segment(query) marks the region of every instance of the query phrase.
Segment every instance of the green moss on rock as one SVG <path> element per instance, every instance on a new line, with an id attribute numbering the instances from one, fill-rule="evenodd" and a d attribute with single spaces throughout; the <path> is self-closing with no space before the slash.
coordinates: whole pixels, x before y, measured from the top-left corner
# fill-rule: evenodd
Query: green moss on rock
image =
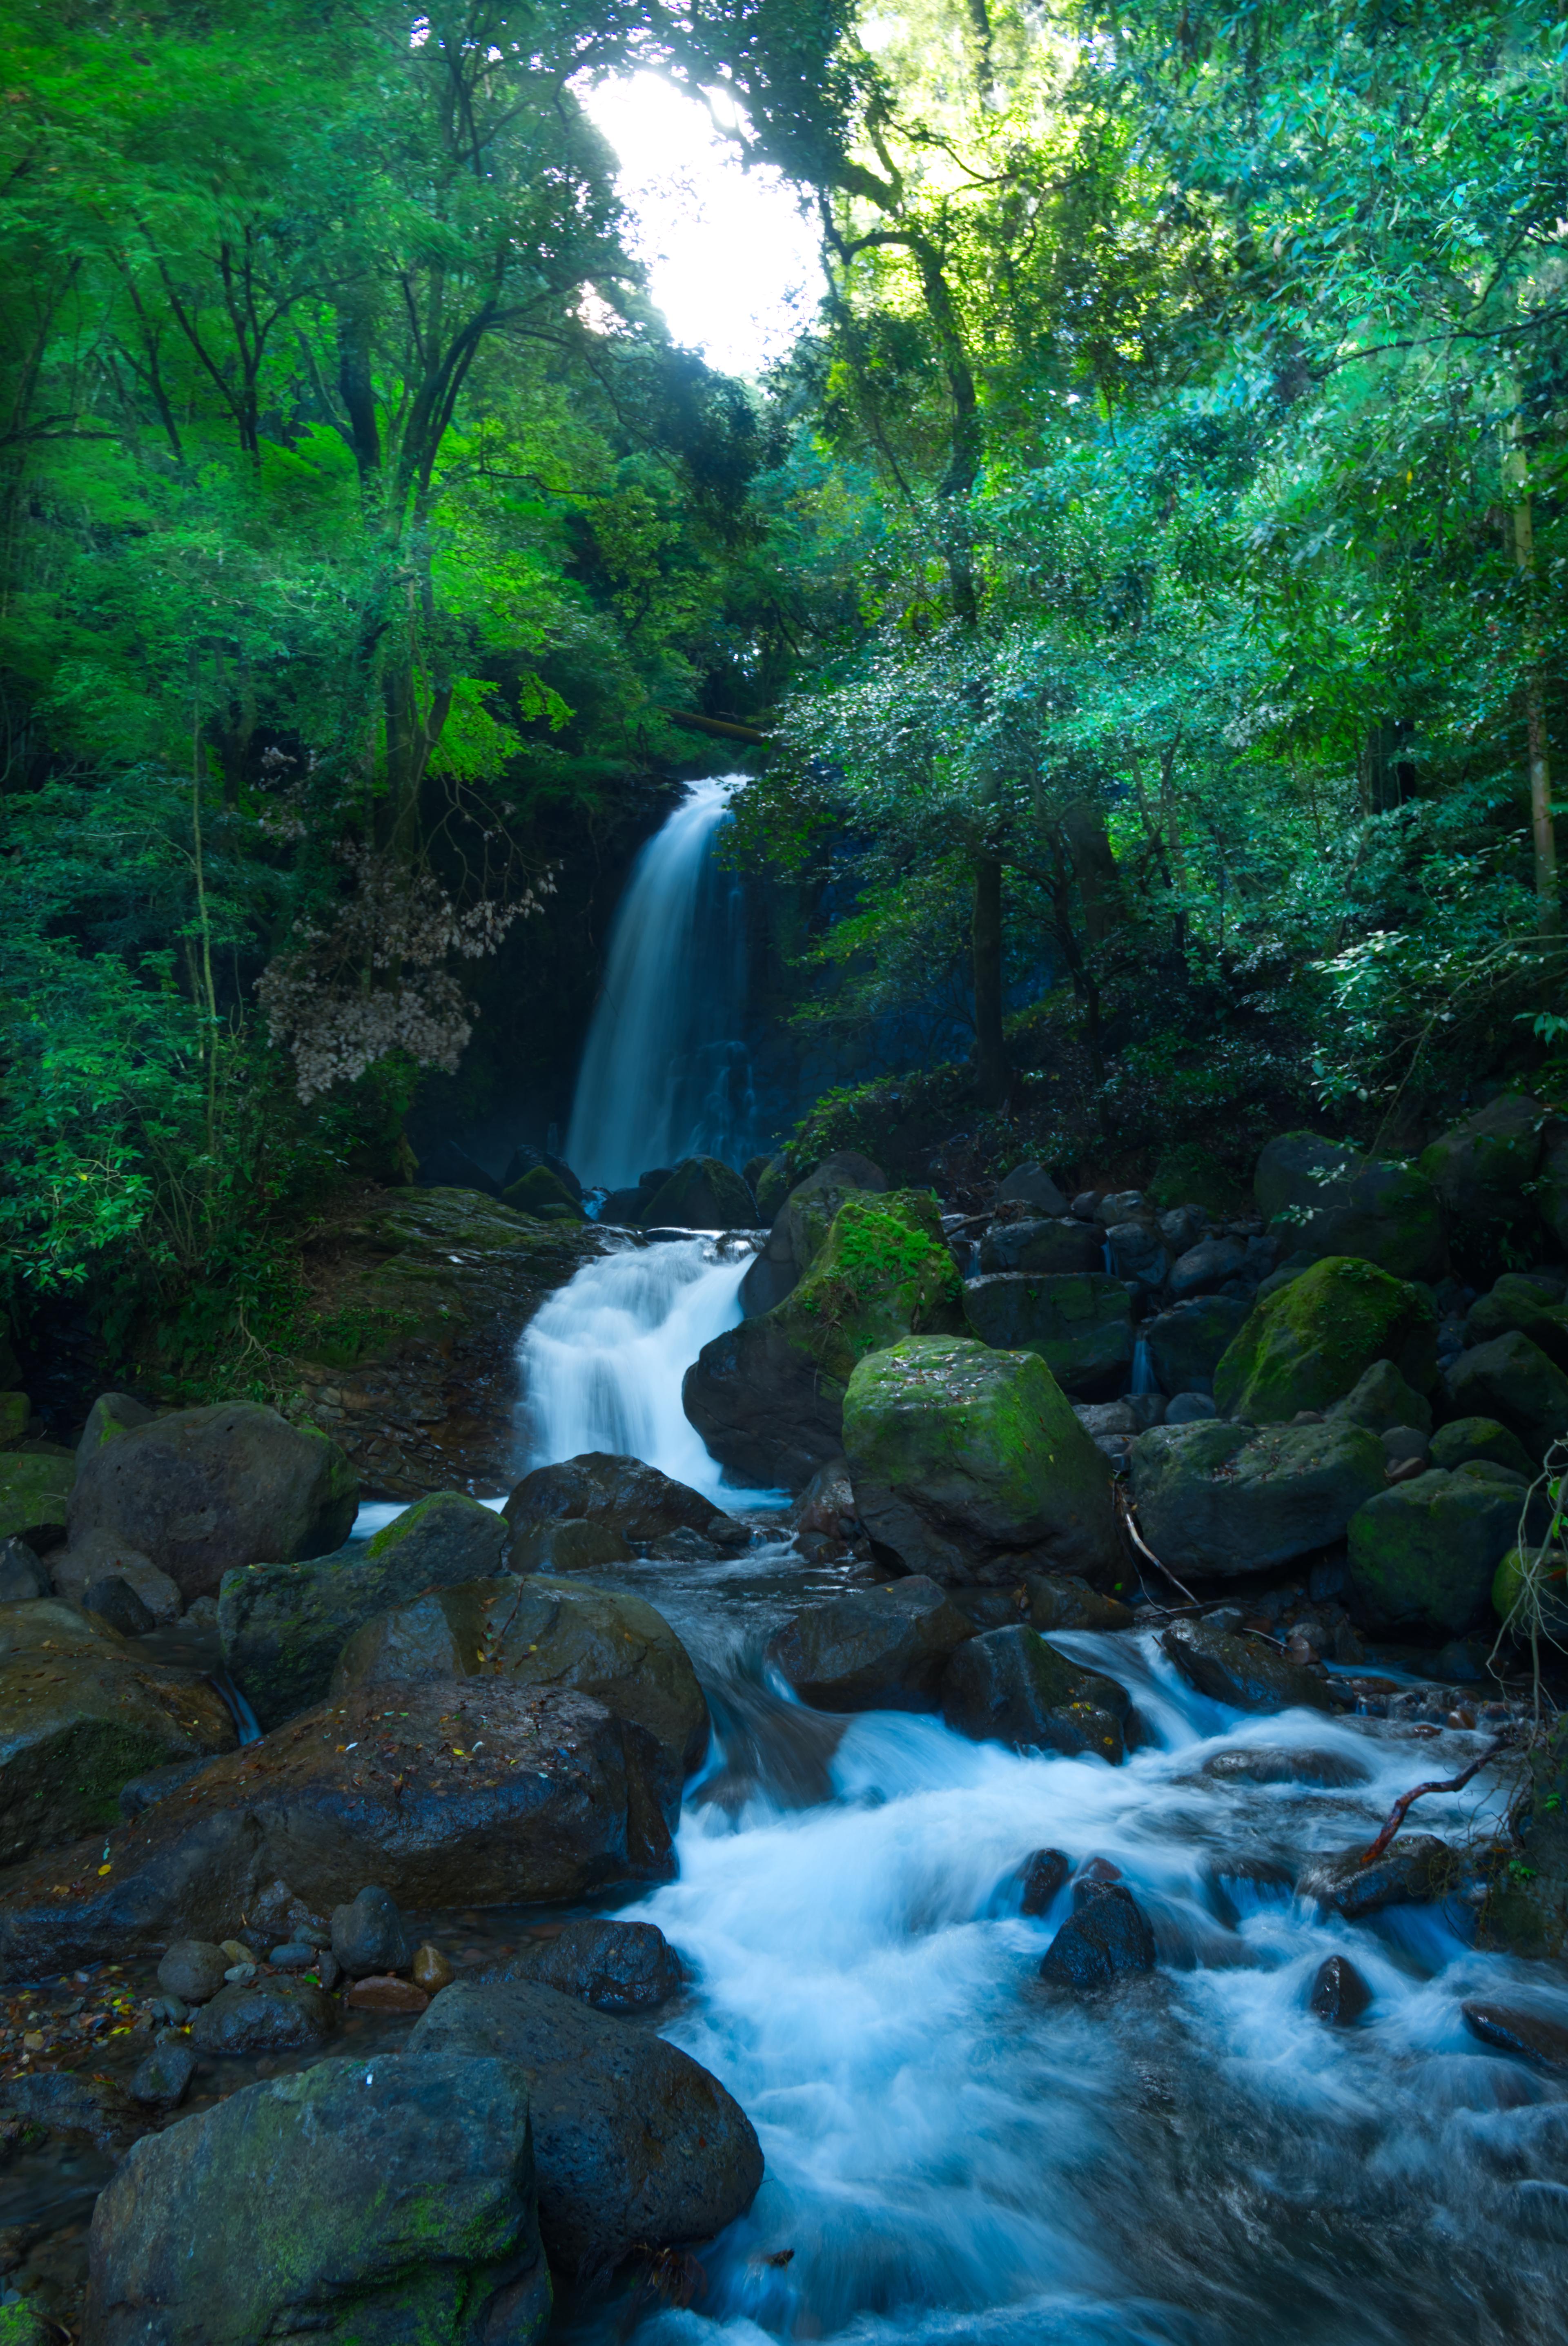
<path id="1" fill-rule="evenodd" d="M 775 1313 L 789 1337 L 840 1384 L 846 1384 L 858 1361 L 907 1334 L 958 1329 L 962 1324 L 962 1283 L 942 1230 L 937 1203 L 929 1192 L 902 1191 L 885 1194 L 858 1193 L 846 1197 L 809 1270 Z"/>
<path id="2" fill-rule="evenodd" d="M 1349 1394 L 1368 1368 L 1380 1359 L 1390 1360 L 1417 1392 L 1428 1392 L 1436 1382 L 1436 1312 L 1428 1294 L 1357 1258 L 1330 1256 L 1259 1303 L 1221 1358 L 1215 1374 L 1215 1396 L 1221 1412 L 1259 1423 L 1285 1423 L 1303 1410 L 1326 1410 Z"/>
<path id="3" fill-rule="evenodd" d="M 42 1549 L 54 1544 L 65 1535 L 68 1498 L 75 1480 L 76 1465 L 73 1456 L 12 1451 L 0 1455 L 0 1539 L 15 1535 Z"/>
<path id="4" fill-rule="evenodd" d="M 502 1192 L 502 1202 L 515 1210 L 540 1219 L 582 1222 L 585 1219 L 577 1203 L 560 1178 L 545 1165 L 533 1168 Z"/>
<path id="5" fill-rule="evenodd" d="M 1377 1494 L 1352 1517 L 1349 1528 L 1348 1584 L 1356 1617 L 1377 1631 L 1411 1629 L 1455 1637 L 1485 1623 L 1499 1561 L 1516 1538 L 1521 1494 L 1517 1485 L 1461 1470 L 1451 1473 L 1437 1469 Z"/>

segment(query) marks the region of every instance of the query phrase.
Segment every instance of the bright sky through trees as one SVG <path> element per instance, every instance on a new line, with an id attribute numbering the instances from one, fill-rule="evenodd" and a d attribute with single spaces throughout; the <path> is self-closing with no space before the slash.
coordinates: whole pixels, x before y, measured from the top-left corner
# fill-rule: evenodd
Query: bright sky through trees
<path id="1" fill-rule="evenodd" d="M 815 309 L 822 287 L 815 225 L 779 172 L 766 167 L 746 171 L 699 102 L 685 97 L 654 73 L 605 82 L 584 97 L 588 110 L 621 158 L 620 193 L 639 227 L 633 247 L 650 270 L 650 292 L 677 341 L 701 352 L 716 368 L 749 376 L 782 354 Z"/>

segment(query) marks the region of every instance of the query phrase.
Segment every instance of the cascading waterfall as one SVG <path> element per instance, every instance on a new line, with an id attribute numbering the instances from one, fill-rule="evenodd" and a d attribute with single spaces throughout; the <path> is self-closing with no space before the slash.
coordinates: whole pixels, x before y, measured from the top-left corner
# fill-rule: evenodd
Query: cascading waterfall
<path id="1" fill-rule="evenodd" d="M 748 1056 L 741 1038 L 747 977 L 744 891 L 738 877 L 718 868 L 712 851 L 740 776 L 699 781 L 637 857 L 612 928 L 605 984 L 590 1029 L 571 1117 L 566 1155 L 583 1181 L 615 1188 L 633 1185 L 643 1170 L 703 1153 L 738 1163 L 750 1153 L 751 1106 Z"/>
<path id="2" fill-rule="evenodd" d="M 550 1297 L 524 1331 L 519 1346 L 531 1465 L 596 1451 L 634 1455 L 730 1506 L 744 1494 L 719 1487 L 719 1471 L 680 1405 L 683 1373 L 705 1343 L 741 1318 L 738 1290 L 752 1258 L 748 1250 L 695 1239 L 624 1249 L 582 1267 L 569 1284 Z"/>

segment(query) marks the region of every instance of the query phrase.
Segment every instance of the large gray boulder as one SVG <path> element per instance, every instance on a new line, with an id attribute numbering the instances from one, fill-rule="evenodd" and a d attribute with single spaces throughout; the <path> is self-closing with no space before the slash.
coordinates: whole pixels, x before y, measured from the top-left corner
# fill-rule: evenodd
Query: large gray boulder
<path id="1" fill-rule="evenodd" d="M 1451 1638 L 1488 1624 L 1492 1615 L 1492 1587 L 1498 1566 L 1517 1543 L 1523 1491 L 1505 1470 L 1475 1461 L 1451 1471 L 1435 1469 L 1373 1495 L 1349 1524 L 1348 1598 L 1359 1622 L 1377 1631 L 1416 1631 Z"/>
<path id="2" fill-rule="evenodd" d="M 342 1647 L 364 1622 L 433 1587 L 448 1586 L 502 1572 L 507 1533 L 501 1517 L 463 1494 L 445 1491 L 419 1501 L 367 1541 L 351 1543 L 332 1555 L 300 1563 L 276 1562 L 251 1565 L 225 1574 L 219 1596 L 219 1624 L 225 1668 L 249 1699 L 262 1728 L 269 1729 L 324 1698 Z"/>
<path id="3" fill-rule="evenodd" d="M 514 1549 L 546 1526 L 585 1522 L 626 1542 L 625 1554 L 642 1550 L 677 1530 L 690 1530 L 724 1550 L 744 1548 L 750 1538 L 746 1527 L 701 1494 L 633 1455 L 594 1452 L 535 1468 L 513 1488 L 502 1513 Z"/>
<path id="4" fill-rule="evenodd" d="M 1145 1321 L 1137 1331 L 1147 1346 L 1152 1367 L 1160 1390 L 1166 1394 L 1211 1391 L 1217 1363 L 1247 1319 L 1250 1306 L 1237 1297 L 1202 1293 L 1183 1300 Z"/>
<path id="5" fill-rule="evenodd" d="M 768 1656 L 804 1702 L 828 1712 L 852 1712 L 869 1709 L 935 1710 L 943 1672 L 954 1650 L 975 1635 L 975 1625 L 950 1601 L 941 1586 L 917 1574 L 880 1587 L 854 1590 L 800 1614 L 769 1641 Z"/>
<path id="6" fill-rule="evenodd" d="M 379 1689 L 320 1707 L 231 1755 L 217 1758 L 186 1785 L 118 1828 L 12 1870 L 0 1910 L 0 1977 L 31 1978 L 192 1938 L 219 1943 L 233 1935 L 262 1894 L 281 1879 L 313 1912 L 326 1912 L 369 1883 L 381 1885 L 403 1910 L 586 1902 L 622 1883 L 667 1880 L 673 1870 L 665 1768 L 651 1735 L 581 1693 L 440 1680 L 400 1686 L 395 1710 Z"/>
<path id="7" fill-rule="evenodd" d="M 1069 1213 L 1068 1202 L 1044 1168 L 1035 1161 L 1028 1160 L 1013 1168 L 997 1186 L 996 1201 L 999 1205 L 1023 1205 L 1035 1214 L 1059 1219 Z"/>
<path id="8" fill-rule="evenodd" d="M 1359 1256 L 1400 1279 L 1431 1280 L 1441 1277 L 1449 1260 L 1442 1210 L 1437 1192 L 1425 1174 L 1394 1163 L 1364 1160 L 1352 1148 L 1302 1130 L 1277 1137 L 1260 1151 L 1253 1182 L 1258 1209 L 1288 1252 L 1301 1249 L 1318 1256 Z"/>
<path id="9" fill-rule="evenodd" d="M 1063 1390 L 1083 1400 L 1114 1395 L 1124 1386 L 1132 1365 L 1135 1341 L 1130 1297 L 1123 1279 L 1105 1274 L 1032 1274 L 993 1273 L 965 1282 L 962 1309 L 972 1332 L 994 1349 L 1037 1353 Z"/>
<path id="10" fill-rule="evenodd" d="M 1177 1619 L 1162 1631 L 1161 1643 L 1167 1657 L 1196 1690 L 1214 1700 L 1249 1712 L 1266 1714 L 1298 1706 L 1327 1710 L 1335 1707 L 1327 1679 L 1292 1663 L 1268 1644 L 1220 1631 L 1203 1620 Z"/>
<path id="11" fill-rule="evenodd" d="M 266 1560 L 286 1562 L 324 1555 L 346 1539 L 358 1507 L 358 1480 L 338 1446 L 314 1428 L 294 1426 L 271 1410 L 252 1402 L 227 1402 L 172 1413 L 123 1429 L 81 1461 L 70 1495 L 67 1535 L 73 1547 L 100 1535 L 133 1545 L 175 1582 L 186 1602 L 217 1591 L 226 1571 Z"/>
<path id="12" fill-rule="evenodd" d="M 1487 1294 L 1479 1297 L 1467 1314 L 1464 1330 L 1465 1344 L 1472 1349 L 1514 1331 L 1525 1335 L 1561 1369 L 1568 1369 L 1568 1306 L 1564 1306 L 1562 1283 L 1556 1276 L 1515 1273 L 1501 1276 Z"/>
<path id="13" fill-rule="evenodd" d="M 915 1337 L 864 1359 L 850 1379 L 842 1430 L 859 1514 L 871 1536 L 909 1572 L 925 1575 L 941 1585 L 1012 1585 L 1027 1567 L 1094 1578 L 1114 1576 L 1121 1564 L 1107 1461 L 1085 1431 L 1044 1362 L 1033 1353 L 997 1352 L 960 1338 Z"/>
<path id="14" fill-rule="evenodd" d="M 13 1865 L 36 1852 L 119 1822 L 119 1791 L 127 1781 L 151 1769 L 233 1750 L 237 1739 L 231 1713 L 211 1684 L 192 1671 L 158 1665 L 117 1633 L 60 1601 L 46 1597 L 7 1606 L 0 1646 L 0 1865 Z"/>
<path id="15" fill-rule="evenodd" d="M 1254 1428 L 1224 1421 L 1157 1427 L 1135 1438 L 1130 1446 L 1133 1494 L 1142 1534 L 1157 1558 L 1183 1576 L 1237 1577 L 1278 1566 L 1342 1537 L 1356 1510 L 1386 1485 L 1386 1456 L 1377 1434 L 1341 1419 L 1320 1423 Z"/>
<path id="16" fill-rule="evenodd" d="M 667 1227 L 705 1230 L 756 1228 L 758 1216 L 755 1199 L 742 1177 L 716 1157 L 697 1157 L 682 1160 L 645 1202 L 638 1215 L 639 1223 L 649 1229 Z"/>
<path id="17" fill-rule="evenodd" d="M 457 2346 L 535 2346 L 548 2329 L 553 2292 L 539 2239 L 527 2076 L 517 2064 L 480 2054 L 433 2053 L 417 2063 L 388 2054 L 334 2060 L 248 2086 L 133 2146 L 98 2198 L 93 2215 L 86 2339 L 98 2346 L 258 2346 L 259 2341 L 307 2334 L 331 2346 L 411 2346 L 423 2340 Z"/>
<path id="18" fill-rule="evenodd" d="M 545 1986 L 521 1982 L 477 1986 L 458 1981 L 438 1996 L 410 2035 L 403 2060 L 414 2076 L 433 2058 L 486 2054 L 517 2066 L 528 2079 L 537 2168 L 540 2229 L 553 2267 L 585 2275 L 612 2270 L 634 2247 L 681 2247 L 710 2238 L 748 2208 L 762 2179 L 763 2157 L 748 2118 L 718 2081 L 684 2053 L 645 2029 L 589 2008 Z"/>
<path id="19" fill-rule="evenodd" d="M 334 1699 L 359 1691 L 394 1689 L 405 1685 L 442 1680 L 498 1680 L 513 1688 L 571 1689 L 599 1700 L 615 1715 L 647 1729 L 657 1749 L 663 1797 L 672 1817 L 678 1813 L 681 1783 L 706 1754 L 710 1729 L 707 1704 L 687 1650 L 662 1615 L 638 1596 L 602 1589 L 580 1581 L 535 1576 L 524 1579 L 480 1582 L 430 1593 L 413 1603 L 377 1616 L 354 1635 L 340 1658 L 331 1687 Z"/>
<path id="20" fill-rule="evenodd" d="M 1461 1222 L 1481 1225 L 1508 1219 L 1538 1170 L 1548 1113 L 1540 1102 L 1523 1093 L 1506 1092 L 1433 1141 L 1419 1158 L 1419 1171 L 1430 1182 L 1451 1216 Z"/>
<path id="21" fill-rule="evenodd" d="M 990 1224 L 981 1242 L 979 1267 L 982 1273 L 1092 1274 L 1104 1270 L 1104 1247 L 1096 1229 L 1070 1216 L 1064 1219 L 1038 1219 Z"/>

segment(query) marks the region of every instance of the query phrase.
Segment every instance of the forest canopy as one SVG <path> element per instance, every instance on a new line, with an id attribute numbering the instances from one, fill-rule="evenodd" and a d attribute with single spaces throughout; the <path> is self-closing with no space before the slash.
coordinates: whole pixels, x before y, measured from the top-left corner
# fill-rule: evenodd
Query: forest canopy
<path id="1" fill-rule="evenodd" d="M 433 1084 L 465 1081 L 486 970 L 505 966 L 516 1053 L 571 1044 L 597 966 L 575 889 L 644 836 L 679 777 L 747 757 L 735 852 L 796 906 L 791 1008 L 859 1079 L 820 1107 L 801 1141 L 895 1139 L 913 1105 L 1000 1164 L 1030 1150 L 1067 1169 L 1191 1145 L 1224 1163 L 1287 1111 L 1402 1149 L 1504 1066 L 1568 1092 L 1552 773 L 1563 771 L 1568 26 L 1546 5 L 988 6 L 987 0 L 738 0 L 173 5 L 4 1 L 0 77 L 0 682 L 4 716 L 0 1238 L 14 1315 L 58 1292 L 88 1293 L 104 1338 L 257 1378 L 300 1297 L 290 1250 L 301 1221 L 346 1182 L 410 1177 L 406 1118 Z M 743 159 L 783 171 L 820 223 L 830 292 L 792 355 L 759 382 L 728 380 L 673 343 L 632 256 L 611 154 L 583 104 L 596 76 L 651 68 L 712 97 Z"/>

